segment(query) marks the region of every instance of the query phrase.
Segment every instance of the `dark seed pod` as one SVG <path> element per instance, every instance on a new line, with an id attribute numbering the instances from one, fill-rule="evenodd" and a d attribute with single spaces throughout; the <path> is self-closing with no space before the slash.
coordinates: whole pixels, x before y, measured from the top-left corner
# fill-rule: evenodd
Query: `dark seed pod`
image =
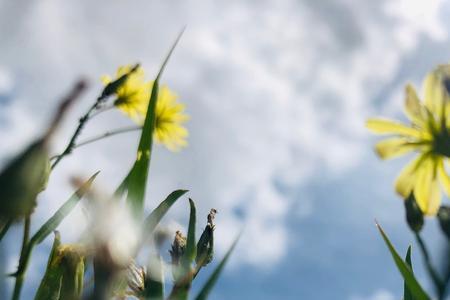
<path id="1" fill-rule="evenodd" d="M 206 226 L 197 244 L 197 251 L 196 262 L 197 266 L 201 267 L 205 266 L 211 262 L 213 258 L 214 250 L 214 230 L 215 228 L 214 221 L 217 210 L 212 208 L 208 215 L 207 220 L 208 221 Z"/>
<path id="2" fill-rule="evenodd" d="M 404 203 L 405 207 L 406 219 L 409 226 L 412 231 L 417 233 L 420 232 L 424 224 L 424 217 L 422 212 L 417 204 L 413 193 L 411 193 L 410 196 L 405 199 Z"/>
<path id="3" fill-rule="evenodd" d="M 448 206 L 441 206 L 439 209 L 438 214 L 437 214 L 439 222 L 442 232 L 446 235 L 449 240 L 450 238 L 450 207 Z"/>

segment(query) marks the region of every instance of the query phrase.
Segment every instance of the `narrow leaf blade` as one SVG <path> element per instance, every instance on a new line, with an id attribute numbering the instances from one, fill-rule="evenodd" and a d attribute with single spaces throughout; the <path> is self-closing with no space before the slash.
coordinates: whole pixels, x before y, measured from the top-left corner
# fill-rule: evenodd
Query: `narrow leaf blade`
<path id="1" fill-rule="evenodd" d="M 402 276 L 405 281 L 405 283 L 415 299 L 418 300 L 429 300 L 430 298 L 423 289 L 419 283 L 416 279 L 410 267 L 403 260 L 395 249 L 385 233 L 379 224 L 376 224 L 379 231 L 388 248 L 397 267 Z"/>
<path id="2" fill-rule="evenodd" d="M 207 299 L 209 294 L 213 288 L 217 281 L 227 262 L 237 243 L 240 237 L 240 234 L 235 240 L 230 248 L 222 260 L 213 272 L 211 276 L 210 276 L 205 284 L 202 288 L 199 293 L 195 299 L 198 300 L 205 300 Z"/>
<path id="3" fill-rule="evenodd" d="M 404 286 L 404 295 L 403 300 L 414 300 L 414 299 L 410 290 L 405 281 Z M 411 246 L 409 246 L 407 250 L 407 253 L 405 259 L 406 264 L 410 267 L 412 274 L 413 272 L 411 258 Z"/>
<path id="4" fill-rule="evenodd" d="M 144 206 L 144 201 L 150 162 L 152 152 L 153 136 L 156 120 L 156 107 L 159 91 L 159 80 L 169 59 L 179 40 L 183 32 L 181 32 L 173 44 L 160 69 L 154 81 L 146 115 L 140 139 L 137 154 L 137 159 L 135 162 L 125 183 L 127 191 L 127 202 L 131 210 L 136 217 L 141 218 Z"/>
<path id="5" fill-rule="evenodd" d="M 183 266 L 187 272 L 189 272 L 192 264 L 196 256 L 196 249 L 197 251 L 196 244 L 195 232 L 196 218 L 196 209 L 194 201 L 191 199 L 189 199 L 190 209 L 190 215 L 188 231 L 186 247 L 185 255 L 184 253 L 183 258 L 183 262 L 184 260 Z"/>
<path id="6" fill-rule="evenodd" d="M 32 242 L 38 244 L 42 242 L 47 236 L 57 228 L 62 221 L 73 209 L 90 188 L 92 183 L 99 172 L 97 172 L 87 181 L 66 201 L 57 211 L 38 231 L 31 239 Z"/>
<path id="7" fill-rule="evenodd" d="M 161 220 L 168 211 L 173 204 L 182 196 L 188 192 L 188 190 L 176 190 L 169 194 L 166 199 L 159 204 L 147 217 L 144 222 L 144 234 L 147 236 L 151 235 Z"/>

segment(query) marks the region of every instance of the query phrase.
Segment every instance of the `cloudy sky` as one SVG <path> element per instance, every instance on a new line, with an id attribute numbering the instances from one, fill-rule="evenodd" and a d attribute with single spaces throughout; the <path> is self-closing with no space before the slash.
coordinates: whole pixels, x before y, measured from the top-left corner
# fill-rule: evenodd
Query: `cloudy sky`
<path id="1" fill-rule="evenodd" d="M 401 297 L 402 282 L 374 226 L 376 217 L 402 252 L 413 239 L 403 221 L 403 205 L 393 192 L 392 182 L 406 159 L 383 163 L 372 154 L 374 140 L 363 127 L 367 116 L 380 115 L 402 118 L 403 86 L 407 81 L 419 86 L 425 73 L 438 63 L 446 63 L 450 58 L 449 22 L 450 5 L 442 0 L 353 1 L 349 0 L 299 1 L 291 0 L 269 1 L 114 1 L 0 0 L 0 166 L 45 128 L 60 97 L 82 76 L 90 81 L 90 90 L 71 112 L 53 143 L 55 154 L 63 148 L 79 117 L 90 105 L 101 88 L 100 75 L 113 73 L 119 65 L 141 62 L 149 79 L 153 77 L 177 33 L 187 24 L 187 29 L 166 70 L 162 81 L 176 91 L 191 117 L 189 147 L 180 153 L 172 153 L 158 146 L 152 160 L 146 209 L 150 209 L 175 188 L 186 188 L 198 205 L 199 215 L 206 215 L 211 207 L 217 208 L 217 255 L 221 257 L 242 227 L 245 231 L 228 269 L 214 293 L 212 299 L 315 299 L 392 300 Z M 88 176 L 97 170 L 102 170 L 97 182 L 100 188 L 110 191 L 121 181 L 133 160 L 138 135 L 131 133 L 81 148 L 58 166 L 34 216 L 32 228 L 37 228 L 72 192 L 68 179 L 73 175 Z M 131 124 L 118 112 L 109 112 L 92 121 L 82 135 L 86 137 Z M 25 289 L 28 296 L 35 290 L 46 261 L 46 251 L 51 243 L 50 239 L 34 254 Z M 73 242 L 86 223 L 79 208 L 61 226 L 63 242 Z M 14 269 L 20 231 L 18 227 L 8 234 L 4 255 L 7 269 Z M 175 206 L 165 223 L 185 227 L 188 208 L 185 199 Z M 426 237 L 438 255 L 441 240 L 435 223 L 430 219 L 425 230 Z M 420 279 L 428 286 L 417 252 L 414 256 Z"/>

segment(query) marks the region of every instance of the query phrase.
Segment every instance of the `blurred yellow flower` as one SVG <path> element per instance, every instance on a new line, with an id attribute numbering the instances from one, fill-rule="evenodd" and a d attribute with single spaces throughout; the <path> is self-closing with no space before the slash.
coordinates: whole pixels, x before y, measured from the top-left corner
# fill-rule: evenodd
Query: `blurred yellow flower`
<path id="1" fill-rule="evenodd" d="M 162 144 L 172 151 L 176 151 L 183 147 L 187 146 L 188 131 L 183 125 L 190 117 L 184 113 L 185 108 L 184 104 L 177 102 L 177 95 L 170 90 L 166 85 L 162 85 L 159 90 L 157 103 L 155 112 L 156 116 L 156 121 L 154 135 L 156 142 Z M 145 82 L 143 69 L 139 66 L 137 70 L 129 75 L 124 84 L 117 89 L 116 94 L 117 98 L 114 103 L 115 106 L 139 125 L 143 125 L 144 122 L 153 85 L 153 81 Z M 116 78 L 128 73 L 132 69 L 131 65 L 119 67 Z M 102 81 L 105 85 L 111 82 L 111 78 L 107 76 L 103 76 Z"/>
<path id="2" fill-rule="evenodd" d="M 441 185 L 447 195 L 450 195 L 450 178 L 446 170 L 450 155 L 450 119 L 448 115 L 450 111 L 450 99 L 448 89 L 450 78 L 450 65 L 443 65 L 428 74 L 424 82 L 424 102 L 420 101 L 414 88 L 410 85 L 406 85 L 405 113 L 411 123 L 409 125 L 384 119 L 369 119 L 366 126 L 375 133 L 382 134 L 390 134 L 394 136 L 381 141 L 375 147 L 377 154 L 383 159 L 393 158 L 414 151 L 418 152 L 418 156 L 413 160 L 402 170 L 395 183 L 396 191 L 405 198 L 413 193 L 420 208 L 424 214 L 433 216 L 437 214 L 441 201 Z"/>

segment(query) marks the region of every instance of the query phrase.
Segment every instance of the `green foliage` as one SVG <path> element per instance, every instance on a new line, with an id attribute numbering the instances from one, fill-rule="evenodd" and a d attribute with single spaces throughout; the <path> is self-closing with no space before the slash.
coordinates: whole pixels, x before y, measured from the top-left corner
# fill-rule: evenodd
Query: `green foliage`
<path id="1" fill-rule="evenodd" d="M 181 36 L 181 32 L 168 53 L 153 83 L 144 123 L 142 127 L 137 152 L 137 157 L 127 175 L 116 190 L 114 196 L 101 203 L 107 205 L 102 208 L 117 204 L 109 199 L 119 200 L 125 198 L 125 203 L 132 213 L 135 222 L 139 224 L 139 242 L 121 253 L 121 260 L 114 261 L 115 257 L 107 242 L 99 241 L 90 242 L 84 238 L 77 244 L 62 244 L 60 234 L 55 231 L 60 224 L 88 192 L 98 172 L 88 180 L 30 237 L 31 214 L 36 204 L 36 195 L 43 190 L 52 171 L 60 161 L 83 143 L 77 144 L 77 139 L 85 125 L 90 119 L 108 105 L 108 98 L 117 94 L 126 83 L 128 78 L 139 69 L 138 63 L 127 73 L 106 85 L 100 95 L 85 114 L 79 120 L 79 124 L 62 153 L 49 159 L 47 148 L 48 138 L 54 131 L 68 105 L 78 96 L 84 85 L 80 83 L 61 105 L 54 121 L 44 137 L 15 158 L 0 174 L 0 242 L 14 220 L 25 218 L 24 237 L 17 271 L 13 275 L 16 279 L 12 300 L 18 300 L 32 254 L 34 248 L 41 243 L 54 231 L 55 236 L 45 272 L 35 295 L 36 300 L 52 299 L 57 300 L 82 298 L 84 283 L 93 280 L 85 277 L 85 262 L 92 262 L 94 270 L 94 288 L 88 299 L 107 299 L 115 296 L 119 297 L 132 296 L 142 299 L 151 299 L 162 300 L 165 296 L 165 265 L 160 252 L 165 238 L 157 228 L 159 223 L 176 201 L 186 194 L 187 190 L 174 190 L 143 220 L 144 202 L 153 144 L 160 79 L 165 67 Z M 213 221 L 216 210 L 212 209 L 208 217 L 208 222 L 199 240 L 196 240 L 196 208 L 193 200 L 189 199 L 190 213 L 187 237 L 177 230 L 171 253 L 173 264 L 171 268 L 175 278 L 169 299 L 188 299 L 192 284 L 201 268 L 206 266 L 213 259 L 214 231 L 215 226 Z M 150 237 L 154 237 L 156 246 L 147 262 L 147 269 L 137 266 L 133 260 Z M 205 286 L 207 294 L 217 279 L 235 245 L 236 241 Z M 97 193 L 93 192 L 89 194 L 93 201 L 103 201 Z M 122 250 L 129 245 L 113 245 Z"/>
<path id="2" fill-rule="evenodd" d="M 61 245 L 60 236 L 59 232 L 55 232 L 55 236 L 54 241 L 52 248 L 48 261 L 46 270 L 37 292 L 35 296 L 35 300 L 59 300 L 62 281 L 62 271 L 60 265 L 54 263 L 56 259 L 57 255 L 57 248 Z"/>
<path id="3" fill-rule="evenodd" d="M 146 115 L 141 135 L 137 152 L 137 158 L 133 166 L 117 190 L 115 194 L 120 197 L 125 193 L 127 193 L 127 202 L 131 210 L 136 217 L 140 218 L 143 212 L 145 192 L 147 185 L 147 181 L 153 142 L 153 134 L 156 120 L 155 111 L 158 98 L 159 86 L 159 81 L 166 65 L 182 34 L 182 31 L 177 38 L 165 59 L 154 81 Z"/>
<path id="4" fill-rule="evenodd" d="M 54 243 L 49 258 L 46 271 L 35 297 L 35 300 L 48 300 L 46 299 L 63 300 L 67 299 L 70 300 L 80 299 L 83 291 L 84 265 L 84 257 L 81 250 L 75 246 L 69 246 L 61 245 L 59 233 L 56 233 Z"/>
<path id="5" fill-rule="evenodd" d="M 389 250 L 396 265 L 404 280 L 406 285 L 410 292 L 416 300 L 428 300 L 431 298 L 427 294 L 423 289 L 415 277 L 411 268 L 399 255 L 388 238 L 379 224 L 377 224 L 379 231 Z"/>
<path id="6" fill-rule="evenodd" d="M 82 198 L 89 190 L 92 184 L 99 172 L 97 172 L 89 178 L 74 194 L 70 197 L 42 227 L 36 233 L 31 240 L 37 244 L 41 243 L 50 233 L 54 231 L 68 214 L 72 211 Z"/>
<path id="7" fill-rule="evenodd" d="M 150 236 L 154 231 L 160 221 L 174 203 L 182 196 L 188 192 L 187 190 L 175 190 L 150 213 L 144 221 L 144 229 L 143 231 L 146 236 Z"/>
<path id="8" fill-rule="evenodd" d="M 404 286 L 404 295 L 403 300 L 414 300 L 414 298 L 408 286 L 405 281 Z M 411 246 L 409 246 L 407 250 L 407 253 L 405 259 L 406 264 L 410 267 L 412 274 L 413 272 L 413 271 L 411 259 Z"/>
<path id="9" fill-rule="evenodd" d="M 17 277 L 13 299 L 18 299 L 20 295 L 21 285 L 22 285 L 32 252 L 35 246 L 39 244 L 52 232 L 57 228 L 62 221 L 73 209 L 89 189 L 98 172 L 97 172 L 74 193 L 57 211 L 32 237 L 29 242 L 25 243 L 21 255 L 17 272 L 12 275 Z"/>
<path id="10" fill-rule="evenodd" d="M 31 145 L 22 153 L 12 160 L 0 174 L 0 221 L 11 220 L 22 218 L 32 213 L 36 205 L 36 197 L 45 187 L 47 183 L 50 168 L 48 152 L 45 140 L 39 140 Z"/>
<path id="11" fill-rule="evenodd" d="M 220 275 L 224 268 L 239 239 L 239 235 L 235 240 L 230 248 L 222 260 L 219 264 L 215 269 L 205 284 L 201 289 L 199 293 L 195 299 L 198 300 L 205 300 L 215 285 L 220 276 Z"/>

